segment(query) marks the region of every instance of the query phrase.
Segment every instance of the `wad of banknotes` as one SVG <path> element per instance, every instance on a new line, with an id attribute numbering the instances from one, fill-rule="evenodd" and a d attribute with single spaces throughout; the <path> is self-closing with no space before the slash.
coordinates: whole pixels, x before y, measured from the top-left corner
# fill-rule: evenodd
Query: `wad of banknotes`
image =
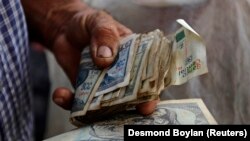
<path id="1" fill-rule="evenodd" d="M 101 69 L 95 66 L 92 60 L 89 47 L 87 47 L 82 51 L 81 56 L 80 68 L 76 84 L 76 88 L 75 95 L 71 111 L 70 122 L 77 126 L 81 126 L 89 122 L 102 120 L 115 114 L 135 107 L 137 104 L 158 99 L 162 90 L 172 85 L 180 85 L 186 82 L 192 78 L 208 72 L 206 54 L 206 48 L 199 34 L 192 29 L 184 20 L 180 19 L 176 21 L 179 23 L 180 27 L 176 32 L 167 36 L 164 36 L 163 32 L 158 29 L 144 34 L 132 34 L 120 41 L 120 48 L 116 59 L 110 67 L 106 69 Z"/>

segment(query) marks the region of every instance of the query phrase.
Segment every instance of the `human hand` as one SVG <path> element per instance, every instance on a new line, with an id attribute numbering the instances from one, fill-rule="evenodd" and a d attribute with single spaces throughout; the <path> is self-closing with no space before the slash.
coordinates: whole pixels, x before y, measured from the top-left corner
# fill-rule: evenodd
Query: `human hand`
<path id="1" fill-rule="evenodd" d="M 44 8 L 48 11 L 45 15 L 46 19 L 45 22 L 32 18 L 28 14 L 28 20 L 29 24 L 33 25 L 37 25 L 41 28 L 36 31 L 40 32 L 42 38 L 42 42 L 44 42 L 54 54 L 58 62 L 64 70 L 68 76 L 72 84 L 75 85 L 76 79 L 78 73 L 80 60 L 80 56 L 82 49 L 86 46 L 90 44 L 91 48 L 91 55 L 94 62 L 97 66 L 103 68 L 107 67 L 112 64 L 117 54 L 120 39 L 132 33 L 131 30 L 121 24 L 112 18 L 110 15 L 103 11 L 98 11 L 89 7 L 83 3 L 79 0 L 62 1 L 60 0 L 54 0 L 46 3 L 52 3 L 56 1 L 59 3 L 51 7 L 47 5 L 43 2 L 49 0 L 37 0 L 41 7 L 45 6 Z M 55 90 L 53 96 L 53 100 L 56 104 L 65 109 L 70 110 L 74 96 L 70 90 L 66 88 L 59 88 Z M 152 101 L 154 102 L 144 103 L 137 106 L 138 111 L 142 114 L 145 115 L 152 113 L 154 111 L 157 101 Z M 32 4 L 29 4 L 28 0 L 23 0 L 24 7 L 32 7 Z M 26 10 L 26 13 L 31 12 Z"/>
<path id="2" fill-rule="evenodd" d="M 89 27 L 89 29 L 82 29 L 84 30 L 93 31 L 88 34 L 75 34 L 80 30 L 84 24 L 77 24 L 80 22 L 75 22 L 82 19 L 75 19 L 70 27 L 70 32 L 66 33 L 66 35 L 61 35 L 57 40 L 54 48 L 60 48 L 59 50 L 55 50 L 54 53 L 59 63 L 64 69 L 68 75 L 73 85 L 79 69 L 80 54 L 80 50 L 89 43 L 90 39 L 91 48 L 91 52 L 93 60 L 97 66 L 102 67 L 108 67 L 113 62 L 118 51 L 118 47 L 119 41 L 123 37 L 132 33 L 129 29 L 119 23 L 107 14 L 103 12 L 98 13 L 94 13 L 90 15 L 89 20 L 84 21 L 87 26 L 89 21 L 93 23 L 86 27 Z M 73 95 L 71 91 L 65 88 L 58 88 L 53 95 L 53 99 L 56 104 L 66 109 L 70 109 L 73 99 Z M 137 106 L 137 110 L 142 114 L 145 115 L 149 114 L 153 112 L 157 103 L 156 101 L 151 101 L 153 102 L 144 103 Z M 79 15 L 75 18 L 84 18 Z M 71 49 L 76 47 L 79 49 L 73 50 Z M 67 51 L 63 51 L 62 48 L 66 50 Z M 81 41 L 82 43 L 78 42 Z"/>

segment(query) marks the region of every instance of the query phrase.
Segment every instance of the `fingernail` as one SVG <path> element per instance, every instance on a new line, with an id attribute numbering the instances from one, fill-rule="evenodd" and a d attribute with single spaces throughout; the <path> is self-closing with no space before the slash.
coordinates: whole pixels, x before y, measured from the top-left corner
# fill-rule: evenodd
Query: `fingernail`
<path id="1" fill-rule="evenodd" d="M 61 98 L 55 98 L 54 100 L 56 104 L 61 105 L 63 104 L 63 99 Z"/>
<path id="2" fill-rule="evenodd" d="M 112 57 L 112 52 L 110 48 L 106 46 L 100 46 L 98 49 L 97 55 L 98 57 L 107 58 Z"/>

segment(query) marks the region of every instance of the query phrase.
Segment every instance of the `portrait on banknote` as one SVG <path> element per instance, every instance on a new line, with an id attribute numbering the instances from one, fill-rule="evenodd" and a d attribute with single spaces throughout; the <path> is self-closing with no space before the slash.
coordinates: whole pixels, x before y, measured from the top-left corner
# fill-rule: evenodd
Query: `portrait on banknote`
<path id="1" fill-rule="evenodd" d="M 95 123 L 90 126 L 89 134 L 94 137 L 96 138 L 105 139 L 123 139 L 123 135 L 124 125 L 172 125 L 176 125 L 180 124 L 177 117 L 177 113 L 173 110 L 166 108 L 157 108 L 153 115 L 147 116 L 145 116 L 145 117 L 135 113 L 135 111 L 129 111 L 129 113 L 123 114 L 118 115 L 111 119 L 100 122 Z"/>
<path id="2" fill-rule="evenodd" d="M 202 109 L 196 104 L 198 103 L 187 103 L 183 104 L 162 104 L 158 106 L 158 107 L 152 115 L 146 116 L 142 116 L 138 114 L 134 111 L 129 111 L 125 114 L 121 114 L 114 117 L 110 119 L 100 122 L 95 123 L 90 126 L 89 134 L 94 137 L 96 138 L 105 139 L 123 139 L 123 133 L 124 125 L 169 125 L 198 124 L 206 124 L 210 123 L 206 120 L 205 114 L 204 116 Z"/>
<path id="3" fill-rule="evenodd" d="M 47 141 L 59 141 L 64 140 L 71 141 L 94 140 L 124 140 L 124 125 L 184 125 L 198 125 L 217 124 L 217 123 L 209 111 L 204 103 L 201 99 L 182 99 L 180 100 L 170 100 L 160 101 L 157 106 L 154 113 L 151 115 L 145 116 L 139 115 L 133 108 L 127 111 L 122 113 L 110 116 L 108 119 L 104 119 L 100 121 L 91 123 L 71 131 L 46 140 Z"/>

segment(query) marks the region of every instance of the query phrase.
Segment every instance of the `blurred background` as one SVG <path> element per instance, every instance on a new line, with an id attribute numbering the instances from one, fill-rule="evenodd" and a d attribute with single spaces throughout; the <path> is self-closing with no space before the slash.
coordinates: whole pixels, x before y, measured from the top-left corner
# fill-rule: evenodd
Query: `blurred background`
<path id="1" fill-rule="evenodd" d="M 205 41 L 207 49 L 207 57 L 209 73 L 196 78 L 191 79 L 188 83 L 180 86 L 172 86 L 161 94 L 161 100 L 174 99 L 201 98 L 202 99 L 214 117 L 219 124 L 250 124 L 250 93 L 249 93 L 250 79 L 250 18 L 248 14 L 250 13 L 250 0 L 85 0 L 90 6 L 108 11 L 114 18 L 137 33 L 141 33 L 157 29 L 163 30 L 166 35 L 174 32 L 177 28 L 176 19 L 182 18 L 198 32 Z M 35 103 L 44 106 L 37 112 L 42 114 L 43 119 L 39 119 L 44 123 L 44 131 L 40 131 L 44 139 L 70 130 L 76 128 L 69 123 L 69 111 L 65 111 L 55 105 L 51 100 L 51 94 L 56 87 L 63 86 L 73 89 L 66 76 L 56 62 L 52 54 L 48 51 L 43 51 L 44 55 L 42 59 L 46 65 L 42 69 L 47 70 L 49 82 L 41 81 L 49 84 L 47 88 L 41 88 L 49 91 L 44 91 L 47 95 L 40 96 Z"/>

